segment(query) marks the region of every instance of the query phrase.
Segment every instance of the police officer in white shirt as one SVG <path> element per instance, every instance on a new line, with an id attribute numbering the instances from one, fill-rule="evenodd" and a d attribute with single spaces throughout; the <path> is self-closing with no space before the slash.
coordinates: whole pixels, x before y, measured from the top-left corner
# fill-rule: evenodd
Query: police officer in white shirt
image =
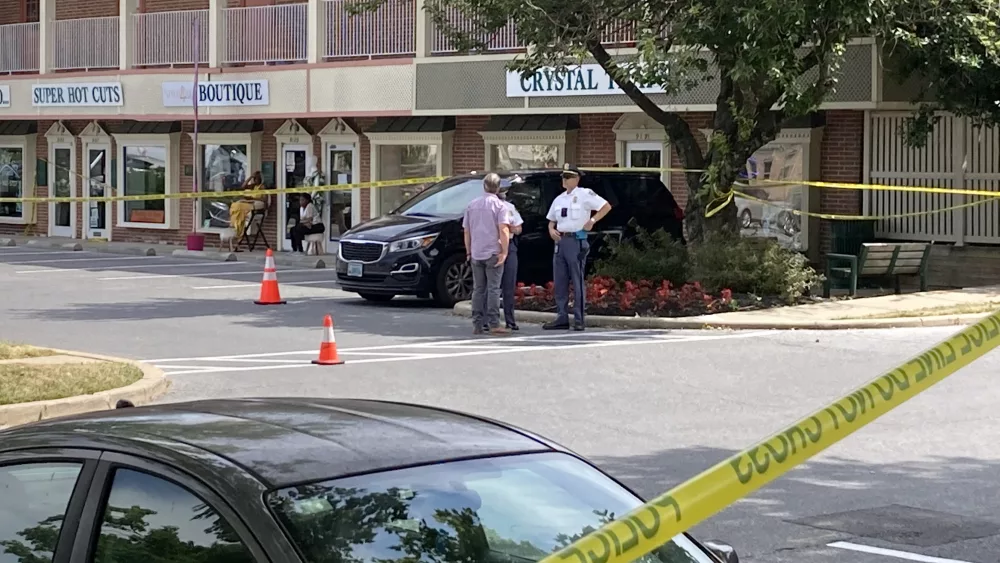
<path id="1" fill-rule="evenodd" d="M 517 251 L 519 236 L 522 231 L 523 220 L 515 206 L 506 199 L 507 188 L 502 188 L 500 194 L 510 215 L 510 240 L 507 259 L 505 260 L 501 288 L 502 299 L 505 323 L 507 328 L 513 331 L 520 330 L 514 318 L 515 293 L 517 281 L 518 261 L 518 255 Z"/>
<path id="2" fill-rule="evenodd" d="M 554 285 L 557 319 L 542 326 L 547 330 L 566 330 L 570 328 L 568 313 L 569 289 L 572 282 L 575 296 L 573 330 L 584 331 L 585 288 L 584 269 L 590 247 L 587 237 L 593 226 L 610 212 L 611 206 L 608 202 L 590 189 L 578 187 L 581 175 L 577 168 L 566 164 L 562 172 L 562 182 L 565 192 L 555 198 L 547 214 L 549 234 L 555 242 L 553 265 Z"/>

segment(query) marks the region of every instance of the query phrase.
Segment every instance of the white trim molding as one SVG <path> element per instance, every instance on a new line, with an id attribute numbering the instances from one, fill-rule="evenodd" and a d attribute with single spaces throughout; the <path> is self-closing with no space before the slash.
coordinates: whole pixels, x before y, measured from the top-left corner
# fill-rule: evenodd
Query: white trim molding
<path id="1" fill-rule="evenodd" d="M 321 169 L 326 176 L 328 183 L 333 183 L 335 179 L 329 176 L 329 155 L 332 148 L 339 147 L 352 147 L 352 174 L 351 183 L 360 183 L 361 158 L 360 154 L 361 136 L 343 120 L 335 117 L 331 119 L 317 135 L 321 140 L 322 153 L 320 157 Z M 361 188 L 352 188 L 351 193 L 351 225 L 358 225 L 362 221 L 361 210 Z M 329 230 L 327 236 L 332 232 L 332 226 L 328 226 Z"/>
<path id="2" fill-rule="evenodd" d="M 164 181 L 165 195 L 179 193 L 180 159 L 180 141 L 182 132 L 153 135 L 139 134 L 113 134 L 116 145 L 117 177 L 118 186 L 115 191 L 122 195 L 128 195 L 125 190 L 126 179 L 124 149 L 129 146 L 150 146 L 164 148 L 166 153 L 164 168 L 165 177 Z M 179 228 L 179 199 L 166 199 L 164 207 L 164 223 L 154 223 L 132 222 L 125 220 L 125 201 L 117 201 L 117 226 L 123 228 L 162 230 L 175 230 Z"/>
<path id="3" fill-rule="evenodd" d="M 491 171 L 495 169 L 492 148 L 498 145 L 553 145 L 557 147 L 557 165 L 568 162 L 575 162 L 578 133 L 577 128 L 567 130 L 537 131 L 492 131 L 478 132 L 484 142 L 484 157 L 485 169 Z"/>
<path id="4" fill-rule="evenodd" d="M 669 168 L 671 161 L 669 149 L 669 140 L 664 127 L 644 113 L 633 112 L 624 114 L 618 119 L 612 129 L 615 133 L 616 139 L 616 162 L 623 167 L 628 167 L 628 144 L 637 142 L 646 143 L 659 143 L 661 147 L 661 168 Z M 661 180 L 670 190 L 670 172 L 663 170 L 661 174 Z"/>
<path id="5" fill-rule="evenodd" d="M 57 172 L 55 150 L 60 149 L 68 149 L 70 158 L 69 179 L 69 198 L 78 196 L 76 139 L 62 121 L 55 121 L 44 135 L 48 143 L 47 164 L 48 170 L 47 179 L 50 197 L 54 197 L 55 184 Z M 69 203 L 69 226 L 59 227 L 55 225 L 57 202 L 48 202 L 48 220 L 47 231 L 50 236 L 65 236 L 65 233 L 54 233 L 55 228 L 69 228 L 69 238 L 78 238 L 77 229 L 78 225 L 77 218 L 78 204 L 74 202 Z"/>
<path id="6" fill-rule="evenodd" d="M 21 187 L 21 197 L 33 197 L 35 193 L 36 175 L 36 134 L 19 136 L 0 136 L 0 148 L 17 148 L 22 150 Z M 31 202 L 23 202 L 22 207 L 21 217 L 0 217 L 0 224 L 32 225 L 37 223 L 36 210 L 35 204 Z"/>
<path id="7" fill-rule="evenodd" d="M 279 150 L 282 145 L 313 145 L 313 135 L 295 119 L 288 119 L 283 123 L 273 135 L 277 142 Z"/>
<path id="8" fill-rule="evenodd" d="M 385 146 L 431 145 L 437 146 L 435 176 L 450 176 L 452 172 L 452 160 L 454 129 L 445 132 L 371 133 L 364 134 L 370 140 L 370 174 L 372 181 L 387 180 L 382 178 L 379 159 L 380 147 Z M 380 189 L 369 189 L 369 218 L 377 217 L 382 214 L 379 195 Z M 399 178 L 388 178 L 392 180 Z"/>
<path id="9" fill-rule="evenodd" d="M 247 175 L 248 179 L 254 172 L 259 171 L 261 164 L 261 149 L 263 132 L 258 131 L 249 133 L 199 133 L 197 139 L 199 147 L 198 152 L 198 161 L 194 167 L 194 174 L 198 175 L 198 187 L 200 191 L 206 191 L 200 176 L 204 165 L 204 147 L 208 145 L 246 145 L 248 165 Z M 205 227 L 202 218 L 202 208 L 205 198 L 197 198 L 196 203 L 199 224 L 195 230 L 200 233 L 219 233 L 223 229 L 212 227 Z M 194 133 L 186 133 L 194 142 Z M 222 193 L 219 197 L 226 197 Z"/>

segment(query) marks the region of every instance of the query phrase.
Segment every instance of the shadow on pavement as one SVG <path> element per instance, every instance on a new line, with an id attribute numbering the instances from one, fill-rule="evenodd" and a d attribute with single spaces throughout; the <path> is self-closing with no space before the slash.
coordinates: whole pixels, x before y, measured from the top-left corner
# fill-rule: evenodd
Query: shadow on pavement
<path id="1" fill-rule="evenodd" d="M 75 303 L 60 309 L 38 309 L 10 308 L 5 312 L 11 318 L 65 321 L 131 321 L 193 319 L 213 317 L 228 317 L 233 324 L 251 327 L 302 328 L 321 328 L 325 314 L 332 314 L 337 330 L 384 336 L 419 337 L 464 337 L 469 334 L 470 322 L 467 318 L 448 315 L 448 309 L 429 309 L 427 300 L 399 299 L 387 304 L 366 302 L 362 299 L 338 299 L 314 297 L 302 298 L 287 298 L 287 305 L 262 306 L 254 304 L 251 300 L 241 301 L 230 299 L 166 299 L 156 298 L 130 302 L 98 303 Z"/>
<path id="2" fill-rule="evenodd" d="M 696 527 L 694 533 L 704 539 L 715 538 L 734 544 L 742 559 L 765 561 L 785 561 L 780 552 L 788 549 L 790 557 L 798 550 L 833 550 L 825 544 L 836 541 L 850 541 L 935 556 L 979 561 L 986 555 L 1000 553 L 1000 519 L 996 510 L 996 499 L 1000 499 L 1000 460 L 939 456 L 922 461 L 872 463 L 829 456 L 819 461 L 807 462 Z M 689 447 L 636 456 L 591 458 L 603 469 L 647 499 L 664 492 L 733 455 L 735 451 L 705 447 Z M 772 551 L 753 553 L 738 543 L 751 544 L 764 541 L 773 546 Z M 839 560 L 853 560 L 849 552 L 840 552 Z"/>

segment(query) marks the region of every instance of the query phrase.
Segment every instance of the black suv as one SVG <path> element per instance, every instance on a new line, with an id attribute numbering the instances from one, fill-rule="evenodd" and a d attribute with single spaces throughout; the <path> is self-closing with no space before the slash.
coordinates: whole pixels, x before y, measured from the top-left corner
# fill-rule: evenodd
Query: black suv
<path id="1" fill-rule="evenodd" d="M 466 260 L 463 239 L 462 216 L 468 203 L 483 193 L 482 180 L 486 173 L 474 173 L 448 178 L 424 190 L 387 215 L 368 221 L 347 231 L 340 240 L 336 275 L 343 290 L 357 293 L 370 301 L 387 301 L 398 295 L 433 296 L 441 305 L 448 306 L 470 297 L 472 286 L 471 269 Z M 591 189 L 612 204 L 612 210 L 595 228 L 591 238 L 591 260 L 599 254 L 604 237 L 629 238 L 634 232 L 629 222 L 650 230 L 663 229 L 683 241 L 683 213 L 657 174 L 637 172 L 585 172 L 579 185 Z M 501 173 L 502 187 L 507 188 L 507 198 L 518 210 L 525 222 L 518 243 L 519 266 L 517 278 L 525 283 L 545 284 L 552 279 L 553 242 L 548 235 L 546 215 L 552 201 L 563 191 L 559 169 L 538 169 Z"/>

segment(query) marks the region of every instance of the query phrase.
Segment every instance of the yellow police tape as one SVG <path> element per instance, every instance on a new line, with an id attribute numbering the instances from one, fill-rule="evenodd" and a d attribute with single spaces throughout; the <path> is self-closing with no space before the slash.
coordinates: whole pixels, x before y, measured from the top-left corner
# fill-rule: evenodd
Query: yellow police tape
<path id="1" fill-rule="evenodd" d="M 677 486 L 664 494 L 543 559 L 538 563 L 630 563 L 787 472 L 1000 345 L 1000 310 L 807 417 Z"/>
<path id="2" fill-rule="evenodd" d="M 793 208 L 779 205 L 774 202 L 751 196 L 740 190 L 734 188 L 733 192 L 736 197 L 776 207 L 799 216 L 806 216 L 831 220 L 887 220 L 901 218 L 921 216 L 947 212 L 980 205 L 993 201 L 988 199 L 952 206 L 925 211 L 901 213 L 890 215 L 849 215 L 818 213 L 798 210 Z"/>
<path id="3" fill-rule="evenodd" d="M 448 178 L 443 176 L 418 178 L 348 184 L 253 190 L 237 190 L 220 192 L 210 191 L 174 193 L 164 194 L 125 195 L 93 197 L 30 197 L 22 198 L 0 197 L 0 203 L 18 203 L 25 202 L 40 203 L 57 202 L 62 203 L 69 202 L 140 201 L 184 199 L 256 197 L 264 195 L 328 192 L 333 191 L 343 191 L 361 188 L 377 188 L 434 183 Z"/>

